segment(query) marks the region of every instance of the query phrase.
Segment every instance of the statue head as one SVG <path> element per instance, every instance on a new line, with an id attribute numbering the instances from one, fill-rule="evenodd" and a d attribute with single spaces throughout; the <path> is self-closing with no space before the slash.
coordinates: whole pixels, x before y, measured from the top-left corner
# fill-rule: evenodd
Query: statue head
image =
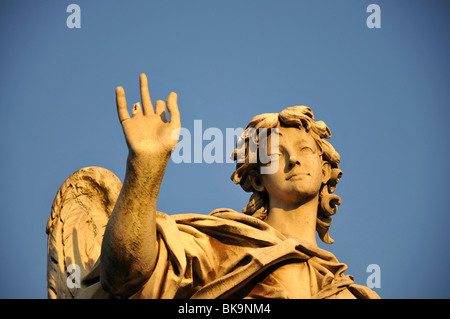
<path id="1" fill-rule="evenodd" d="M 301 204 L 317 196 L 319 200 L 317 210 L 316 229 L 322 241 L 330 244 L 334 241 L 329 237 L 329 228 L 332 222 L 331 216 L 335 214 L 341 201 L 340 197 L 334 194 L 339 179 L 342 175 L 339 165 L 340 157 L 332 145 L 327 141 L 331 136 L 331 132 L 323 121 L 314 121 L 313 111 L 307 106 L 294 106 L 285 109 L 279 113 L 267 113 L 255 116 L 248 125 L 246 129 L 238 140 L 237 146 L 232 155 L 237 162 L 235 171 L 231 177 L 234 183 L 239 184 L 247 192 L 252 192 L 249 202 L 242 212 L 263 220 L 267 217 L 270 199 L 278 201 L 291 202 L 295 204 Z M 276 169 L 268 174 L 261 173 L 261 168 L 275 164 Z M 252 153 L 249 149 L 252 143 L 257 147 L 256 160 L 251 160 Z M 260 154 L 267 154 L 271 162 L 262 161 Z M 277 148 L 270 147 L 272 139 L 279 142 Z"/>

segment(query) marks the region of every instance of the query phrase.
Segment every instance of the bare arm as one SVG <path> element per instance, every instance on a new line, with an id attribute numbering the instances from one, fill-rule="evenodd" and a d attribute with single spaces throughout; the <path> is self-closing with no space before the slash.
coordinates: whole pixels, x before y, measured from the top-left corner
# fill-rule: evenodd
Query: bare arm
<path id="1" fill-rule="evenodd" d="M 122 125 L 129 151 L 124 182 L 122 189 L 108 223 L 103 240 L 101 255 L 101 283 L 104 289 L 114 294 L 127 297 L 139 289 L 151 275 L 156 261 L 157 246 L 156 239 L 156 211 L 158 194 L 171 151 L 177 145 L 179 131 L 173 131 L 180 128 L 180 117 L 177 104 L 177 95 L 172 92 L 167 99 L 167 106 L 170 116 L 170 123 L 165 118 L 166 103 L 160 100 L 156 102 L 154 110 L 151 103 L 146 76 L 141 73 L 140 80 L 141 97 L 143 110 L 138 102 L 133 106 L 132 117 L 130 118 L 127 108 L 124 90 L 120 86 L 116 90 L 116 97 L 118 116 Z"/>

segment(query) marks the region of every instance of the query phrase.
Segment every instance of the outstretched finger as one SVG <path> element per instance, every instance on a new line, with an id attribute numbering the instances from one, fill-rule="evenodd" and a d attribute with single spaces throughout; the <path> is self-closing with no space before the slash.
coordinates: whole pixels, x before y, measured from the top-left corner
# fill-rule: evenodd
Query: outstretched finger
<path id="1" fill-rule="evenodd" d="M 117 109 L 119 120 L 121 123 L 126 120 L 130 119 L 130 116 L 128 112 L 127 107 L 124 89 L 121 87 L 117 87 L 116 90 L 116 101 Z"/>
<path id="2" fill-rule="evenodd" d="M 177 95 L 175 92 L 171 92 L 168 97 L 167 100 L 167 108 L 169 112 L 170 116 L 170 123 L 171 123 L 176 126 L 174 127 L 179 127 L 181 126 L 180 119 L 180 115 L 177 103 Z"/>
<path id="3" fill-rule="evenodd" d="M 140 74 L 140 90 L 142 105 L 143 106 L 144 114 L 154 114 L 153 105 L 152 107 L 148 86 L 148 81 L 146 76 L 144 73 Z"/>

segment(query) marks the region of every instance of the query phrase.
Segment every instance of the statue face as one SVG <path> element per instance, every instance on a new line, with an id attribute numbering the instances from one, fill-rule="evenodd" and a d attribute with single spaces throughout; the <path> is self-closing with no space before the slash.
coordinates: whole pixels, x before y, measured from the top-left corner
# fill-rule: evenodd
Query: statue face
<path id="1" fill-rule="evenodd" d="M 281 127 L 279 130 L 279 151 L 275 154 L 271 154 L 272 161 L 278 161 L 278 170 L 272 174 L 260 174 L 262 185 L 268 193 L 270 201 L 275 201 L 296 204 L 301 204 L 308 201 L 317 196 L 323 183 L 326 183 L 330 170 L 330 166 L 327 162 L 323 162 L 320 152 L 313 137 L 302 128 L 290 127 Z M 270 153 L 270 146 L 268 148 Z"/>

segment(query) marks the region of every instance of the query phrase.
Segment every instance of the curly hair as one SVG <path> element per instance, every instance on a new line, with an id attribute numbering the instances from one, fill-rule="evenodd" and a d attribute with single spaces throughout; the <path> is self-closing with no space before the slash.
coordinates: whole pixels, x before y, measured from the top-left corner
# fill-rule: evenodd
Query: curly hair
<path id="1" fill-rule="evenodd" d="M 258 158 L 256 162 L 249 159 L 250 153 L 248 150 L 251 139 L 256 139 L 256 144 L 259 149 L 259 137 L 260 129 L 266 129 L 270 135 L 271 129 L 282 126 L 303 128 L 309 132 L 315 141 L 323 161 L 328 162 L 331 166 L 331 176 L 327 183 L 322 185 L 319 195 L 319 202 L 316 221 L 316 229 L 321 240 L 328 244 L 333 243 L 333 239 L 329 236 L 329 231 L 332 221 L 332 217 L 337 211 L 337 207 L 341 202 L 340 197 L 334 194 L 338 181 L 342 176 L 342 172 L 339 168 L 340 157 L 338 153 L 330 143 L 324 139 L 331 139 L 331 133 L 326 124 L 322 121 L 314 121 L 314 116 L 312 111 L 309 107 L 303 106 L 293 106 L 285 109 L 279 113 L 267 113 L 255 116 L 250 122 L 238 140 L 236 148 L 232 154 L 232 158 L 236 161 L 236 170 L 231 177 L 232 181 L 236 184 L 240 184 L 244 191 L 249 192 L 253 192 L 246 207 L 243 208 L 243 213 L 250 215 L 263 220 L 268 216 L 269 198 L 266 191 L 258 191 L 253 188 L 252 183 L 252 179 L 255 174 L 259 174 L 259 168 L 261 164 Z M 248 131 L 255 132 L 256 129 L 256 137 Z M 245 152 L 242 152 L 242 147 L 245 147 Z"/>

